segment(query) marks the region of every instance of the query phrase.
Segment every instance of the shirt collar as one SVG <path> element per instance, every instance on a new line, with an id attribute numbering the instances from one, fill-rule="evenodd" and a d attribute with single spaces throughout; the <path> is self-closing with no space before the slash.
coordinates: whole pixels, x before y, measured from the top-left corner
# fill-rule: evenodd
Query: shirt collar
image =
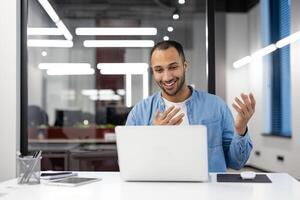
<path id="1" fill-rule="evenodd" d="M 161 111 L 162 113 L 165 109 L 165 103 L 162 97 L 162 91 L 161 91 L 157 93 L 158 100 L 159 106 L 160 113 Z M 185 104 L 189 104 L 192 100 L 193 99 L 194 99 L 196 94 L 194 88 L 188 85 L 188 86 L 192 93 L 190 97 L 184 101 L 187 103 Z"/>

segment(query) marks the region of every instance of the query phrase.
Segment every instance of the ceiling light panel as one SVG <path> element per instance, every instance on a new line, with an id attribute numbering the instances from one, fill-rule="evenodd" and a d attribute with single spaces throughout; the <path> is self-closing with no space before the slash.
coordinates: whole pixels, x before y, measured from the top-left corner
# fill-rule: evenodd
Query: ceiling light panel
<path id="1" fill-rule="evenodd" d="M 146 63 L 99 63 L 98 65 L 97 63 L 97 68 L 100 69 L 100 73 L 103 74 L 143 74 L 148 73 L 148 64 Z"/>
<path id="2" fill-rule="evenodd" d="M 56 28 L 27 28 L 27 35 L 63 35 L 62 31 L 60 29 Z"/>
<path id="3" fill-rule="evenodd" d="M 85 48 L 86 47 L 124 47 L 153 47 L 154 45 L 154 41 L 152 40 L 85 40 L 83 44 Z"/>
<path id="4" fill-rule="evenodd" d="M 101 28 L 76 28 L 76 34 L 79 35 L 130 35 L 157 35 L 157 28 L 149 27 L 139 27 L 135 28 L 135 27 L 124 28 L 119 27 L 115 27 L 107 28 L 109 27 L 105 27 Z"/>
<path id="5" fill-rule="evenodd" d="M 73 43 L 72 41 L 64 40 L 50 40 L 34 39 L 29 39 L 27 42 L 27 46 L 30 47 L 51 47 L 68 48 L 73 47 Z"/>

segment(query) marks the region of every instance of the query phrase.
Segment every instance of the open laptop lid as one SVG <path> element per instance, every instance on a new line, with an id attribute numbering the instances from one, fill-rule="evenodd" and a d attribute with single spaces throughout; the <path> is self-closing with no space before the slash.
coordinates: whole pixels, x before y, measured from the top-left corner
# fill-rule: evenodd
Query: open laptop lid
<path id="1" fill-rule="evenodd" d="M 205 126 L 199 125 L 195 125 L 191 126 L 116 126 L 116 136 L 120 171 L 122 179 L 129 181 L 204 181 L 208 180 L 208 169 L 207 146 L 207 131 Z"/>

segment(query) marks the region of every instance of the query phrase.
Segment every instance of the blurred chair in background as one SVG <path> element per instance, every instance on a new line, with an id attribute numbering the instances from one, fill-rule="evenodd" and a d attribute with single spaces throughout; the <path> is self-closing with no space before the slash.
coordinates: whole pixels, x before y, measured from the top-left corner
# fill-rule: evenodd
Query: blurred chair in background
<path id="1" fill-rule="evenodd" d="M 48 126 L 48 114 L 38 106 L 34 105 L 30 105 L 28 108 L 28 127 L 40 127 L 41 125 L 46 126 Z"/>

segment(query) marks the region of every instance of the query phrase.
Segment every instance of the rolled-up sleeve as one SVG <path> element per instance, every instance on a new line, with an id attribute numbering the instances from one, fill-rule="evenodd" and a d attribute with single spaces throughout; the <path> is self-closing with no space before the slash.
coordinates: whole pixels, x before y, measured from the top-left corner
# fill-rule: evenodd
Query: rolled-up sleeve
<path id="1" fill-rule="evenodd" d="M 252 142 L 251 140 L 248 132 L 243 136 L 238 135 L 235 131 L 234 124 L 234 120 L 231 112 L 228 107 L 224 104 L 223 113 L 223 133 L 222 137 L 223 141 L 223 148 L 227 167 L 229 167 L 235 169 L 241 169 L 246 163 L 250 155 L 252 148 Z"/>

